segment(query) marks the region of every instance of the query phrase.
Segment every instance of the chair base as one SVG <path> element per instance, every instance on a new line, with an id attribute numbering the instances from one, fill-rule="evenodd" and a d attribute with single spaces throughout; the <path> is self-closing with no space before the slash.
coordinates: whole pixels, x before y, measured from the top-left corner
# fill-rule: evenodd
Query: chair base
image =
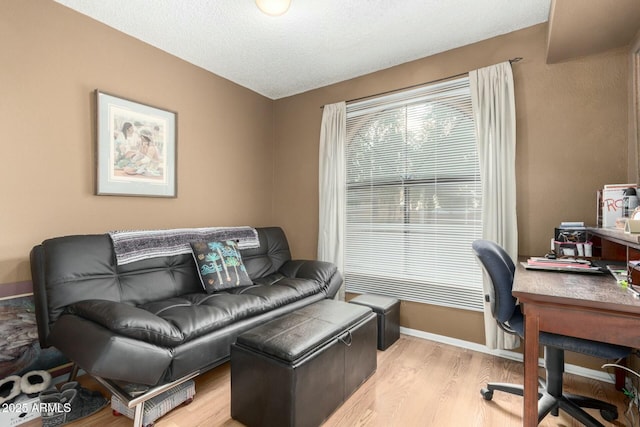
<path id="1" fill-rule="evenodd" d="M 560 409 L 566 413 L 588 427 L 603 427 L 605 426 L 581 408 L 598 409 L 603 419 L 610 422 L 618 418 L 618 409 L 615 405 L 593 398 L 562 392 L 564 365 L 564 352 L 560 349 L 545 346 L 545 365 L 547 382 L 539 377 L 538 406 L 538 424 L 550 413 L 554 416 L 558 416 Z M 489 383 L 486 388 L 481 389 L 481 394 L 485 400 L 492 400 L 494 391 L 500 391 L 520 396 L 524 395 L 523 385 L 503 383 Z"/>
<path id="2" fill-rule="evenodd" d="M 538 423 L 540 423 L 544 417 L 550 413 L 555 416 L 559 415 L 557 410 L 561 409 L 571 416 L 579 421 L 587 427 L 603 427 L 605 426 L 581 408 L 587 408 L 598 409 L 603 419 L 609 422 L 611 422 L 618 418 L 618 410 L 616 406 L 603 401 L 583 396 L 566 393 L 559 397 L 555 397 L 541 390 L 539 394 L 538 417 Z M 523 396 L 524 389 L 522 385 L 503 383 L 488 383 L 486 388 L 481 389 L 481 394 L 485 400 L 492 400 L 494 391 L 499 391 L 520 396 Z"/>

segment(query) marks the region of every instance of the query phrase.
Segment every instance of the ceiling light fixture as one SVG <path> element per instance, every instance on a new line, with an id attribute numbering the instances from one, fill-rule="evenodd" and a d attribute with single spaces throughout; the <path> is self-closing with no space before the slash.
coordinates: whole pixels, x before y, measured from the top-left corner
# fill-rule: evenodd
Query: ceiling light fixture
<path id="1" fill-rule="evenodd" d="M 282 15 L 288 11 L 291 1 L 292 0 L 255 0 L 256 4 L 261 11 L 266 14 L 272 16 L 278 16 Z"/>

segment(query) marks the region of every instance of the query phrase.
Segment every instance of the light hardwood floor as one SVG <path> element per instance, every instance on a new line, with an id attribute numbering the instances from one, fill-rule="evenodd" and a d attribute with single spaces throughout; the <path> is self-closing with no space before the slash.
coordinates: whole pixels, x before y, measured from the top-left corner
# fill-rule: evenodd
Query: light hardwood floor
<path id="1" fill-rule="evenodd" d="M 523 367 L 521 363 L 418 338 L 403 335 L 396 343 L 384 352 L 378 351 L 378 367 L 376 373 L 359 388 L 325 423 L 324 427 L 451 426 L 463 426 L 514 427 L 522 425 L 522 398 L 497 392 L 492 401 L 485 401 L 479 391 L 488 381 L 523 383 Z M 230 364 L 225 364 L 196 378 L 196 396 L 192 403 L 175 409 L 156 422 L 156 427 L 243 426 L 230 417 Z M 613 426 L 629 426 L 624 416 L 626 408 L 623 394 L 615 390 L 612 384 L 587 379 L 565 373 L 565 390 L 605 399 L 618 405 L 620 417 L 615 423 L 604 423 Z M 109 407 L 92 416 L 72 423 L 67 426 L 131 426 L 133 421 L 122 416 L 114 417 Z M 559 417 L 547 417 L 540 426 L 577 427 L 578 423 L 561 413 Z M 89 388 L 99 388 L 93 380 L 85 378 L 81 381 Z M 597 411 L 593 414 L 601 420 Z"/>

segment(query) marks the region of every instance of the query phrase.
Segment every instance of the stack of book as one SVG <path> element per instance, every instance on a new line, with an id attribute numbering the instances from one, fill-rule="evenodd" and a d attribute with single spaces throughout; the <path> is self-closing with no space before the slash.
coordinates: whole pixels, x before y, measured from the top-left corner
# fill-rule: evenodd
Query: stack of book
<path id="1" fill-rule="evenodd" d="M 582 221 L 563 221 L 562 223 L 561 221 L 559 228 L 564 229 L 583 230 L 587 227 L 585 227 L 585 223 Z"/>
<path id="2" fill-rule="evenodd" d="M 591 261 L 572 258 L 565 258 L 551 259 L 544 257 L 531 257 L 522 265 L 528 269 L 534 269 L 558 271 L 568 271 L 594 273 L 601 273 L 601 269 L 599 267 L 592 265 Z"/>

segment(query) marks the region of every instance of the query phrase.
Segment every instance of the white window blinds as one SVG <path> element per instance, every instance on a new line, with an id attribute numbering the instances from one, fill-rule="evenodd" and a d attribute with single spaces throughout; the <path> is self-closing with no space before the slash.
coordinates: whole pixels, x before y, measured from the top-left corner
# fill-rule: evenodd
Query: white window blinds
<path id="1" fill-rule="evenodd" d="M 405 300 L 483 311 L 482 273 L 471 250 L 471 242 L 481 237 L 481 184 L 468 79 L 466 77 L 347 105 L 346 174 L 345 280 L 347 292 L 389 295 Z"/>

